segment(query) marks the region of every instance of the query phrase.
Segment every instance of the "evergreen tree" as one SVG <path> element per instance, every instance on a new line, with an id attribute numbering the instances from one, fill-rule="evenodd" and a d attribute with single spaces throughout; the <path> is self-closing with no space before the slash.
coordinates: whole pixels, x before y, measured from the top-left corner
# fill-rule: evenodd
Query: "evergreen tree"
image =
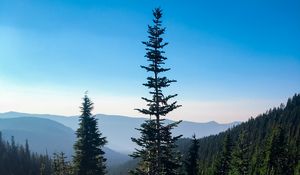
<path id="1" fill-rule="evenodd" d="M 290 166 L 289 165 L 289 161 L 288 152 L 287 148 L 288 148 L 284 130 L 282 127 L 278 127 L 280 128 L 274 130 L 274 135 L 271 144 L 270 152 L 269 156 L 268 169 L 268 175 L 287 174 L 292 174 L 292 171 Z"/>
<path id="2" fill-rule="evenodd" d="M 72 170 L 70 164 L 66 160 L 67 157 L 65 156 L 64 152 L 59 152 L 61 153 L 54 153 L 53 156 L 53 164 L 52 162 L 53 167 L 53 171 L 54 175 L 70 175 L 72 174 Z"/>
<path id="3" fill-rule="evenodd" d="M 165 72 L 171 69 L 162 67 L 162 66 L 167 58 L 163 56 L 163 49 L 168 43 L 163 42 L 163 38 L 160 36 L 164 34 L 165 30 L 161 25 L 162 10 L 160 8 L 156 8 L 153 12 L 154 18 L 153 22 L 154 22 L 153 26 L 148 26 L 149 41 L 143 43 L 146 47 L 146 59 L 150 62 L 148 66 L 140 66 L 144 69 L 152 74 L 151 76 L 147 78 L 147 83 L 142 84 L 150 89 L 151 99 L 141 98 L 147 102 L 148 109 L 136 109 L 140 112 L 151 117 L 143 124 L 142 124 L 140 129 L 141 137 L 137 139 L 131 139 L 141 148 L 136 150 L 132 155 L 135 158 L 141 158 L 141 162 L 136 170 L 132 171 L 132 174 L 147 174 L 152 175 L 177 174 L 180 166 L 179 156 L 180 154 L 174 150 L 176 141 L 180 136 L 176 137 L 172 137 L 172 132 L 170 131 L 180 123 L 177 122 L 166 125 L 162 117 L 167 115 L 170 112 L 179 107 L 176 101 L 169 104 L 169 100 L 178 95 L 177 94 L 165 96 L 162 90 L 167 87 L 173 82 L 177 82 L 174 80 L 170 80 L 164 76 L 159 76 L 164 72 Z M 155 119 L 151 119 L 153 115 Z"/>
<path id="4" fill-rule="evenodd" d="M 74 159 L 75 173 L 77 175 L 102 175 L 106 173 L 106 167 L 105 163 L 106 159 L 104 157 L 104 153 L 102 149 L 107 142 L 105 137 L 102 137 L 102 133 L 98 130 L 97 123 L 97 119 L 93 116 L 92 116 L 91 112 L 93 108 L 93 104 L 87 95 L 84 95 L 83 102 L 81 108 L 82 113 L 79 119 L 79 127 L 76 133 L 77 137 L 77 141 L 74 145 L 75 153 Z"/>
<path id="5" fill-rule="evenodd" d="M 287 101 L 286 105 L 280 105 L 279 107 L 269 110 L 265 113 L 258 116 L 231 128 L 230 130 L 211 136 L 206 137 L 199 139 L 199 145 L 200 143 L 198 161 L 200 173 L 198 174 L 205 175 L 211 175 L 216 174 L 216 165 L 222 152 L 223 146 L 221 146 L 227 134 L 230 134 L 231 140 L 240 140 L 241 134 L 246 128 L 245 135 L 245 142 L 248 146 L 249 172 L 248 174 L 255 175 L 274 175 L 276 169 L 278 169 L 276 173 L 278 174 L 293 175 L 300 175 L 300 115 L 300 94 L 296 94 L 295 96 Z M 188 153 L 188 146 L 191 142 L 187 139 L 180 139 L 179 146 L 181 152 Z M 238 143 L 236 143 L 232 152 L 236 152 Z M 279 132 L 279 128 L 283 129 Z M 233 154 L 233 159 L 236 156 Z"/>
<path id="6" fill-rule="evenodd" d="M 16 152 L 17 151 L 17 147 L 15 141 L 14 136 L 11 136 L 11 145 L 13 152 Z"/>
<path id="7" fill-rule="evenodd" d="M 231 165 L 232 165 L 230 174 L 233 175 L 248 175 L 249 173 L 249 165 L 250 161 L 249 156 L 249 144 L 247 138 L 248 140 L 248 135 L 246 130 L 242 130 L 242 131 L 239 136 L 237 143 L 233 151 L 232 157 L 232 161 Z"/>
<path id="8" fill-rule="evenodd" d="M 198 164 L 197 164 L 199 153 L 198 154 L 199 148 L 199 141 L 200 140 L 196 139 L 195 133 L 192 137 L 192 144 L 189 149 L 187 160 L 186 159 L 185 164 L 187 175 L 198 175 Z"/>
<path id="9" fill-rule="evenodd" d="M 182 166 L 181 159 L 181 155 L 179 151 L 177 151 L 177 143 L 178 139 L 183 136 L 181 135 L 174 137 L 173 138 L 172 133 L 171 131 L 182 121 L 177 121 L 179 122 L 174 122 L 170 124 L 165 125 L 161 125 L 161 151 L 162 173 L 166 174 L 167 175 L 174 175 L 181 174 L 181 170 L 180 169 Z"/>
<path id="10" fill-rule="evenodd" d="M 228 133 L 225 137 L 223 144 L 223 147 L 216 164 L 215 169 L 215 175 L 228 175 L 230 171 L 230 166 L 232 155 L 232 149 L 233 145 L 231 136 Z"/>
<path id="11" fill-rule="evenodd" d="M 41 162 L 40 173 L 40 175 L 46 175 L 46 166 L 44 162 Z"/>
<path id="12" fill-rule="evenodd" d="M 51 162 L 49 158 L 47 156 L 35 154 L 31 154 L 29 148 L 27 140 L 26 143 L 25 148 L 21 145 L 16 144 L 14 140 L 14 137 L 11 137 L 11 141 L 9 142 L 5 141 L 2 137 L 2 133 L 0 131 L 0 174 L 3 175 L 20 175 L 18 174 L 27 175 L 40 175 L 38 174 L 50 175 L 51 173 Z"/>
<path id="13" fill-rule="evenodd" d="M 141 161 L 138 168 L 137 168 L 133 171 L 130 173 L 137 175 L 151 175 L 155 174 L 155 170 L 156 162 L 155 164 L 156 159 L 155 154 L 156 156 L 156 147 L 154 146 L 156 139 L 155 133 L 156 135 L 155 121 L 150 119 L 151 120 L 146 120 L 142 125 L 141 123 L 141 128 L 136 129 L 141 132 L 141 137 L 139 138 L 132 138 L 132 141 L 136 143 L 138 146 L 142 148 L 143 149 L 136 149 L 136 153 L 135 151 L 131 156 L 134 158 L 141 158 Z"/>
<path id="14" fill-rule="evenodd" d="M 25 145 L 25 152 L 27 157 L 30 157 L 30 153 L 28 140 L 26 138 Z"/>

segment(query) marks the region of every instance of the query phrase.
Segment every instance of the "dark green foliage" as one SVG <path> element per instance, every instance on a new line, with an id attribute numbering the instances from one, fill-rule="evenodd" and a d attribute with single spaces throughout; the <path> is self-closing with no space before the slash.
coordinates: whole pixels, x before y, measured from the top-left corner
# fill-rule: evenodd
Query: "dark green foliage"
<path id="1" fill-rule="evenodd" d="M 284 174 L 292 174 L 291 166 L 290 168 L 289 165 L 289 158 L 288 145 L 287 143 L 285 134 L 286 134 L 283 128 L 279 127 L 278 129 L 274 131 L 274 134 L 272 139 L 270 148 L 269 153 L 267 174 L 271 175 Z"/>
<path id="2" fill-rule="evenodd" d="M 52 169 L 53 167 L 53 175 L 71 175 L 72 173 L 72 168 L 70 164 L 66 159 L 67 158 L 63 152 L 59 152 L 61 153 L 54 153 L 53 158 Z"/>
<path id="3" fill-rule="evenodd" d="M 106 159 L 104 157 L 104 153 L 102 150 L 103 146 L 107 143 L 106 138 L 100 136 L 102 135 L 98 129 L 96 117 L 92 116 L 91 112 L 93 108 L 93 104 L 86 94 L 85 94 L 81 108 L 82 113 L 79 119 L 80 124 L 78 129 L 76 133 L 78 141 L 74 145 L 75 152 L 74 161 L 74 170 L 76 175 L 102 175 L 106 173 L 106 168 L 105 163 Z"/>
<path id="4" fill-rule="evenodd" d="M 174 129 L 181 121 L 177 122 L 175 122 L 165 126 L 161 126 L 161 142 L 160 146 L 161 150 L 161 161 L 162 171 L 161 169 L 162 174 L 171 175 L 175 175 L 180 174 L 180 169 L 178 169 L 182 166 L 181 159 L 181 154 L 176 149 L 177 147 L 176 142 L 182 135 L 174 137 L 172 135 L 172 129 Z"/>
<path id="5" fill-rule="evenodd" d="M 142 174 L 140 175 L 147 174 L 153 174 L 155 173 L 156 159 L 156 147 L 154 146 L 156 139 L 155 133 L 156 135 L 155 121 L 153 120 L 148 120 L 140 126 L 142 127 L 136 130 L 139 130 L 141 134 L 141 137 L 136 139 L 137 138 L 132 138 L 132 141 L 136 143 L 142 149 L 136 149 L 136 153 L 135 151 L 131 156 L 134 158 L 140 158 L 142 162 L 140 162 L 139 167 L 134 171 L 132 171 L 132 174 L 137 174 L 135 175 Z"/>
<path id="6" fill-rule="evenodd" d="M 229 133 L 233 141 L 233 149 L 230 174 L 237 173 L 242 174 L 243 169 L 246 175 L 248 170 L 248 174 L 263 175 L 283 174 L 288 175 L 299 175 L 300 165 L 299 161 L 300 157 L 300 94 L 296 94 L 293 98 L 289 99 L 286 106 L 282 105 L 279 107 L 268 111 L 264 114 L 260 115 L 254 119 L 250 118 L 248 121 L 241 124 L 217 135 L 206 137 L 199 140 L 199 170 L 201 175 L 214 175 L 216 162 L 221 161 L 219 156 L 223 149 L 221 145 L 223 141 Z M 238 169 L 237 166 L 232 164 L 237 162 L 245 168 Z"/>
<path id="7" fill-rule="evenodd" d="M 29 149 L 28 142 L 26 139 L 25 148 L 21 145 L 17 145 L 14 140 L 14 137 L 12 137 L 11 141 L 7 142 L 2 139 L 2 135 L 0 131 L 0 174 L 3 175 L 41 175 L 39 174 L 50 175 L 51 173 L 51 162 L 50 157 L 37 154 L 32 154 Z"/>
<path id="8" fill-rule="evenodd" d="M 187 175 L 197 175 L 198 173 L 198 166 L 197 161 L 198 163 L 198 159 L 199 153 L 198 155 L 199 149 L 199 142 L 195 135 L 193 135 L 192 138 L 192 144 L 189 149 L 187 160 L 185 162 L 185 167 Z"/>
<path id="9" fill-rule="evenodd" d="M 162 175 L 167 174 L 169 175 L 178 174 L 178 168 L 181 166 L 180 161 L 180 155 L 174 148 L 176 147 L 175 142 L 182 136 L 172 137 L 172 129 L 180 123 L 176 122 L 171 124 L 165 125 L 162 117 L 167 115 L 170 112 L 179 107 L 176 101 L 169 104 L 169 100 L 178 95 L 164 95 L 162 89 L 168 87 L 173 82 L 177 82 L 174 80 L 170 80 L 166 77 L 160 75 L 165 72 L 171 69 L 162 67 L 165 63 L 166 57 L 163 56 L 163 49 L 168 43 L 163 42 L 163 38 L 160 36 L 164 34 L 165 30 L 161 25 L 162 9 L 156 8 L 153 12 L 154 18 L 153 22 L 154 22 L 153 26 L 148 26 L 149 41 L 143 43 L 146 47 L 146 57 L 148 62 L 150 62 L 148 66 L 140 66 L 152 74 L 152 75 L 147 78 L 147 83 L 143 84 L 145 86 L 150 89 L 151 99 L 141 98 L 147 102 L 148 109 L 136 109 L 140 112 L 151 117 L 142 124 L 140 129 L 141 137 L 137 139 L 132 139 L 140 148 L 135 151 L 131 156 L 135 158 L 142 158 L 138 166 L 132 173 L 140 175 L 144 174 L 155 175 Z M 151 119 L 153 115 L 155 119 Z"/>
<path id="10" fill-rule="evenodd" d="M 234 148 L 233 155 L 232 153 L 231 170 L 230 175 L 248 175 L 249 173 L 249 160 L 250 162 L 249 156 L 250 158 L 249 152 L 249 148 L 250 144 L 248 139 L 248 135 L 247 131 L 243 130 L 240 134 L 237 142 Z"/>
<path id="11" fill-rule="evenodd" d="M 222 151 L 221 151 L 219 156 L 218 157 L 215 168 L 215 175 L 228 175 L 230 170 L 232 156 L 233 142 L 231 137 L 230 134 L 227 134 L 224 139 Z"/>

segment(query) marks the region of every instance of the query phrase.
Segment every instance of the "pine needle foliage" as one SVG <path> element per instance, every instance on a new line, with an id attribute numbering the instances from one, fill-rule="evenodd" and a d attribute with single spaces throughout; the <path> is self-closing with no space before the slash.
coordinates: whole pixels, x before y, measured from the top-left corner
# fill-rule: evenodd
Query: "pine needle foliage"
<path id="1" fill-rule="evenodd" d="M 198 164 L 199 148 L 199 140 L 197 139 L 195 133 L 192 137 L 192 144 L 189 149 L 187 160 L 185 162 L 185 167 L 187 175 L 198 175 Z"/>
<path id="2" fill-rule="evenodd" d="M 136 143 L 139 147 L 132 155 L 132 157 L 141 159 L 141 161 L 136 169 L 130 173 L 141 175 L 145 174 L 150 175 L 163 175 L 167 174 L 169 175 L 178 174 L 179 170 L 178 170 L 181 165 L 180 160 L 180 152 L 175 151 L 176 145 L 175 143 L 181 136 L 172 137 L 172 129 L 176 127 L 181 121 L 168 124 L 164 123 L 164 117 L 170 112 L 179 107 L 176 101 L 170 102 L 171 99 L 177 96 L 177 94 L 170 95 L 166 95 L 163 93 L 163 89 L 169 87 L 171 83 L 176 82 L 176 80 L 171 80 L 161 74 L 171 69 L 163 67 L 167 58 L 164 54 L 163 48 L 169 43 L 163 41 L 162 35 L 165 33 L 165 29 L 162 25 L 162 10 L 156 7 L 153 11 L 153 25 L 148 25 L 148 41 L 142 42 L 146 47 L 146 57 L 149 64 L 141 67 L 151 74 L 151 76 L 147 77 L 147 82 L 142 85 L 146 86 L 149 89 L 151 98 L 141 97 L 147 104 L 147 108 L 137 110 L 143 114 L 150 116 L 149 120 L 145 121 L 138 130 L 141 134 L 141 138 L 132 138 L 132 141 Z"/>
<path id="3" fill-rule="evenodd" d="M 83 99 L 82 106 L 80 107 L 82 115 L 79 118 L 79 127 L 76 133 L 77 137 L 77 141 L 74 145 L 75 153 L 74 159 L 75 175 L 104 175 L 106 172 L 106 167 L 105 163 L 106 159 L 104 157 L 104 152 L 102 149 L 107 142 L 105 137 L 102 137 L 102 133 L 99 130 L 97 124 L 97 119 L 93 116 L 91 112 L 93 108 L 93 103 L 86 94 Z"/>

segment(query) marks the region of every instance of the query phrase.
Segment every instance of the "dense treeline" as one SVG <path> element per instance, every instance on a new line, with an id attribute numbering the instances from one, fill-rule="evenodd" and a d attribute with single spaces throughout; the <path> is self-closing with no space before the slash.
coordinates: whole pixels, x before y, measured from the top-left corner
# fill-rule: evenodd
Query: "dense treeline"
<path id="1" fill-rule="evenodd" d="M 242 174 L 269 175 L 286 174 L 284 175 L 300 174 L 300 161 L 299 163 L 300 153 L 300 94 L 298 94 L 288 100 L 286 105 L 281 105 L 280 107 L 272 109 L 263 114 L 251 119 L 220 134 L 199 139 L 198 174 L 202 175 L 219 174 Z M 182 153 L 187 154 L 188 150 L 187 149 L 191 143 L 190 139 L 186 139 L 178 141 L 178 143 Z"/>
<path id="2" fill-rule="evenodd" d="M 31 153 L 29 149 L 28 142 L 26 141 L 25 147 L 21 145 L 17 145 L 14 140 L 14 137 L 12 137 L 10 142 L 4 140 L 3 141 L 1 131 L 0 134 L 0 174 L 3 175 L 38 175 L 50 175 L 52 167 L 51 166 L 51 160 L 48 156 L 36 154 Z"/>

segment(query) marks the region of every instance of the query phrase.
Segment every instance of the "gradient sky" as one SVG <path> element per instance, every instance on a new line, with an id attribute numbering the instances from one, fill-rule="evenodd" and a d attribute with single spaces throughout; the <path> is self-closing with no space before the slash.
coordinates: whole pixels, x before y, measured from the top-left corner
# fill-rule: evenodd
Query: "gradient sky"
<path id="1" fill-rule="evenodd" d="M 145 106 L 140 97 L 147 96 L 147 89 L 141 85 L 148 74 L 138 66 L 147 64 L 144 47 L 140 42 L 147 39 L 147 25 L 151 23 L 152 17 L 151 11 L 155 7 L 160 7 L 164 10 L 163 22 L 167 29 L 164 37 L 170 44 L 166 47 L 167 65 L 173 69 L 166 75 L 179 81 L 166 90 L 166 93 L 179 93 L 177 100 L 184 106 L 170 114 L 168 118 L 202 122 L 214 120 L 220 122 L 243 121 L 281 103 L 285 103 L 288 97 L 300 92 L 300 0 L 251 0 L 246 1 L 236 0 L 189 1 L 167 0 L 111 0 L 107 1 L 89 0 L 0 0 L 0 112 L 11 111 L 73 115 L 79 114 L 79 107 L 84 91 L 88 90 L 95 105 L 94 113 L 117 114 L 132 116 L 142 116 L 132 109 Z"/>

